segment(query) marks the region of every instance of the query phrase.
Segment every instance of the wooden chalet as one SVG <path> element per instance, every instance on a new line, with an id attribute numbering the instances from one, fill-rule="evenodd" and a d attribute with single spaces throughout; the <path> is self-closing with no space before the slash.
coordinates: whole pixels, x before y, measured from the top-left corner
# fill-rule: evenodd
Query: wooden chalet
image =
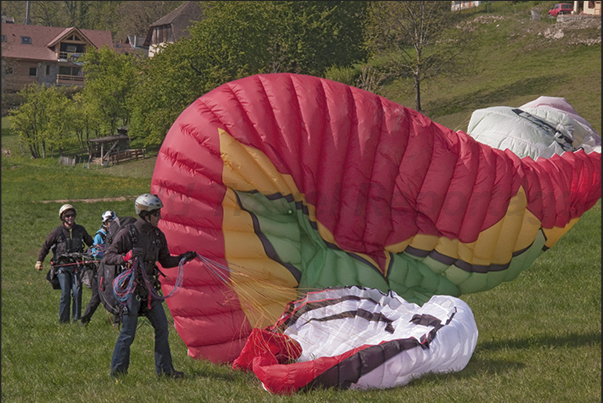
<path id="1" fill-rule="evenodd" d="M 97 49 L 104 46 L 113 47 L 111 31 L 80 29 L 76 27 L 67 28 L 31 25 L 23 25 L 6 22 L 1 24 L 2 50 L 2 81 L 3 91 L 14 92 L 21 90 L 24 86 L 30 83 L 49 86 L 54 85 L 69 85 L 84 86 L 84 77 L 80 57 L 92 48 Z"/>
<path id="2" fill-rule="evenodd" d="M 161 50 L 161 47 L 166 44 L 175 42 L 179 39 L 188 35 L 188 29 L 193 25 L 195 21 L 199 21 L 203 16 L 203 12 L 197 1 L 188 1 L 178 7 L 158 20 L 150 26 L 143 44 L 144 47 L 148 47 L 148 57 L 152 57 Z"/>

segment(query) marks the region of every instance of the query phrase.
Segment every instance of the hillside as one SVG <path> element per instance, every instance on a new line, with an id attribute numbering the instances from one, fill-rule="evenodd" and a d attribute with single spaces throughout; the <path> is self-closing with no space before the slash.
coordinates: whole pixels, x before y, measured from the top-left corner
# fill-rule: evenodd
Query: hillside
<path id="1" fill-rule="evenodd" d="M 465 130 L 471 114 L 474 110 L 491 106 L 518 106 L 544 95 L 564 98 L 601 134 L 601 18 L 565 17 L 566 23 L 547 16 L 547 12 L 553 2 L 525 2 L 509 7 L 509 2 L 492 2 L 490 13 L 486 13 L 484 6 L 468 12 L 463 28 L 477 34 L 470 53 L 466 55 L 468 64 L 467 73 L 461 78 L 444 78 L 424 83 L 422 94 L 423 113 L 439 123 L 456 130 Z M 386 97 L 407 106 L 415 105 L 411 81 L 386 84 L 381 93 Z M 540 11 L 542 20 L 534 22 L 531 18 L 531 9 Z"/>

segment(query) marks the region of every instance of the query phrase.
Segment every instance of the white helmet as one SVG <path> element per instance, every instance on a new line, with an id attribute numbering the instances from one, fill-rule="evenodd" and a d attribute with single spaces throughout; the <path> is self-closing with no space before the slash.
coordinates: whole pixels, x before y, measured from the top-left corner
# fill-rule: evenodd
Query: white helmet
<path id="1" fill-rule="evenodd" d="M 146 193 L 148 194 L 143 194 L 138 197 L 135 202 L 135 208 L 136 214 L 140 215 L 141 212 L 144 211 L 150 212 L 161 209 L 164 205 L 157 195 L 150 194 Z"/>
<path id="2" fill-rule="evenodd" d="M 102 215 L 102 222 L 105 223 L 105 222 L 114 220 L 116 217 L 116 213 L 112 211 L 105 211 Z"/>
<path id="3" fill-rule="evenodd" d="M 62 219 L 63 217 L 63 213 L 69 210 L 73 210 L 74 214 L 77 214 L 75 208 L 70 204 L 65 204 L 60 208 L 59 213 L 59 218 Z"/>

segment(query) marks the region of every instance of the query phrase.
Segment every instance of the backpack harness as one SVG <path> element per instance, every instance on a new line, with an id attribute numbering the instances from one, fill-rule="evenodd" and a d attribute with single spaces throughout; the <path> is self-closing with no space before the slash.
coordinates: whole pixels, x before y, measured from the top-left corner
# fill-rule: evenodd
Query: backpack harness
<path id="1" fill-rule="evenodd" d="M 136 256 L 130 268 L 118 275 L 113 281 L 113 295 L 120 304 L 125 306 L 135 293 L 138 284 L 144 287 L 147 293 L 147 308 L 151 309 L 151 300 L 156 299 L 162 301 L 173 295 L 175 291 L 181 287 L 183 279 L 183 259 L 179 264 L 179 268 L 176 283 L 169 295 L 165 296 L 161 295 L 161 287 L 158 281 L 152 282 L 145 269 L 143 260 Z M 136 231 L 133 224 L 129 224 L 128 229 L 132 243 L 132 248 L 134 248 L 138 241 Z M 155 265 L 155 269 L 159 275 L 166 277 L 164 273 Z"/>

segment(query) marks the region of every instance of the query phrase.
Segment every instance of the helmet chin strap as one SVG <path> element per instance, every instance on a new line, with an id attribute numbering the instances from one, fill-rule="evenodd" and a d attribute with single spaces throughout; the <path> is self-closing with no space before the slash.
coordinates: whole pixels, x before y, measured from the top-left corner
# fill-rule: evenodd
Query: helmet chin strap
<path id="1" fill-rule="evenodd" d="M 147 211 L 141 211 L 141 214 L 138 215 L 145 221 L 150 224 L 150 213 Z"/>

